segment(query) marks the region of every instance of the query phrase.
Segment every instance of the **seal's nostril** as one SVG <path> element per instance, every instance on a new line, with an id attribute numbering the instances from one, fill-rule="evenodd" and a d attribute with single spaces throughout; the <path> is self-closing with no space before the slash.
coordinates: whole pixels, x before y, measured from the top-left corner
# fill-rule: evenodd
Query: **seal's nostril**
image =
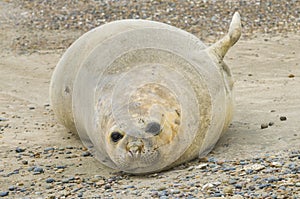
<path id="1" fill-rule="evenodd" d="M 146 127 L 145 132 L 150 133 L 154 135 L 158 135 L 160 133 L 161 129 L 161 127 L 159 123 L 155 122 L 152 122 L 148 123 Z"/>

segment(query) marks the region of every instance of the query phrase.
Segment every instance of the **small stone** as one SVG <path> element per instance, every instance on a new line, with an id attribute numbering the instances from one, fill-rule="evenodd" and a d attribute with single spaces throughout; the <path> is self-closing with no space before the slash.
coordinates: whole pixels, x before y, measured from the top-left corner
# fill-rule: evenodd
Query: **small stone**
<path id="1" fill-rule="evenodd" d="M 11 191 L 12 191 L 16 189 L 16 187 L 15 186 L 11 186 L 8 188 L 10 192 Z"/>
<path id="2" fill-rule="evenodd" d="M 192 171 L 195 167 L 194 166 L 190 166 L 187 170 L 188 171 Z"/>
<path id="3" fill-rule="evenodd" d="M 61 180 L 61 182 L 66 183 L 68 183 L 76 179 L 73 177 L 68 177 L 70 178 L 65 178 Z"/>
<path id="4" fill-rule="evenodd" d="M 135 188 L 135 186 L 133 185 L 128 185 L 124 187 L 124 189 L 128 189 Z"/>
<path id="5" fill-rule="evenodd" d="M 19 182 L 15 185 L 20 186 L 24 186 L 24 183 L 23 182 Z"/>
<path id="6" fill-rule="evenodd" d="M 276 167 L 282 167 L 282 163 L 278 162 L 273 162 L 269 164 L 271 165 L 269 166 Z"/>
<path id="7" fill-rule="evenodd" d="M 81 156 L 86 157 L 91 156 L 91 153 L 88 151 L 84 152 L 81 154 Z"/>
<path id="8" fill-rule="evenodd" d="M 105 183 L 105 181 L 103 180 L 99 180 L 97 183 L 96 181 L 96 185 L 100 187 L 104 185 Z"/>
<path id="9" fill-rule="evenodd" d="M 262 184 L 258 186 L 260 189 L 261 189 L 271 186 L 271 184 Z"/>
<path id="10" fill-rule="evenodd" d="M 206 168 L 208 164 L 204 163 L 205 164 L 202 164 L 195 166 L 195 169 L 202 169 Z"/>
<path id="11" fill-rule="evenodd" d="M 168 187 L 163 186 L 160 187 L 156 190 L 161 191 L 168 189 L 166 188 Z"/>
<path id="12" fill-rule="evenodd" d="M 64 171 L 64 169 L 59 169 L 54 172 L 59 173 L 65 172 Z"/>
<path id="13" fill-rule="evenodd" d="M 231 186 L 228 186 L 224 188 L 223 191 L 224 193 L 228 194 L 232 194 L 233 192 L 233 188 L 235 187 Z"/>
<path id="14" fill-rule="evenodd" d="M 31 105 L 32 106 L 27 107 L 30 109 L 28 110 L 34 110 L 35 108 L 35 107 Z"/>
<path id="15" fill-rule="evenodd" d="M 51 185 L 46 185 L 45 188 L 48 189 L 52 189 L 54 187 Z"/>
<path id="16" fill-rule="evenodd" d="M 46 183 L 51 183 L 55 181 L 53 178 L 47 178 L 46 181 Z"/>
<path id="17" fill-rule="evenodd" d="M 34 173 L 37 174 L 44 173 L 44 172 L 43 168 L 39 167 L 35 167 L 33 170 Z"/>
<path id="18" fill-rule="evenodd" d="M 179 194 L 180 192 L 181 191 L 177 189 L 173 190 L 173 189 L 169 192 L 172 194 Z"/>
<path id="19" fill-rule="evenodd" d="M 97 178 L 92 178 L 90 181 L 94 183 L 99 181 L 101 179 Z"/>
<path id="20" fill-rule="evenodd" d="M 273 126 L 274 124 L 274 122 L 269 122 L 269 126 Z"/>
<path id="21" fill-rule="evenodd" d="M 44 103 L 43 106 L 45 107 L 49 107 L 51 105 L 48 103 Z"/>
<path id="22" fill-rule="evenodd" d="M 242 189 L 242 185 L 240 184 L 236 184 L 234 185 L 236 189 Z"/>
<path id="23" fill-rule="evenodd" d="M 8 119 L 0 117 L 0 121 L 8 121 Z"/>
<path id="24" fill-rule="evenodd" d="M 246 170 L 250 170 L 259 171 L 264 169 L 266 167 L 264 165 L 258 164 L 252 164 L 254 165 L 245 166 L 244 169 Z"/>
<path id="25" fill-rule="evenodd" d="M 248 190 L 254 191 L 256 189 L 254 188 L 256 187 L 252 186 L 247 187 L 250 189 Z"/>
<path id="26" fill-rule="evenodd" d="M 9 192 L 5 191 L 6 192 L 0 192 L 0 197 L 4 197 L 9 195 Z"/>
<path id="27" fill-rule="evenodd" d="M 111 185 L 110 184 L 106 184 L 104 187 L 105 190 L 110 189 L 111 189 Z"/>
<path id="28" fill-rule="evenodd" d="M 282 121 L 286 121 L 287 119 L 287 117 L 285 116 L 280 116 L 280 120 Z"/>
<path id="29" fill-rule="evenodd" d="M 205 184 L 202 188 L 202 190 L 206 190 L 214 187 L 215 186 L 211 183 L 209 183 Z"/>
<path id="30" fill-rule="evenodd" d="M 26 160 L 22 160 L 22 164 L 27 165 L 28 165 L 28 161 Z"/>
<path id="31" fill-rule="evenodd" d="M 272 183 L 278 181 L 278 178 L 277 178 L 273 176 L 268 178 L 267 178 L 264 180 L 270 183 Z"/>
<path id="32" fill-rule="evenodd" d="M 56 150 L 52 147 L 48 147 L 44 149 L 45 152 L 52 151 Z"/>
<path id="33" fill-rule="evenodd" d="M 269 124 L 265 123 L 264 123 L 262 124 L 261 125 L 261 129 L 263 129 L 268 128 Z"/>
<path id="34" fill-rule="evenodd" d="M 18 153 L 20 153 L 25 151 L 25 149 L 20 147 L 18 147 L 14 150 Z"/>
<path id="35" fill-rule="evenodd" d="M 290 78 L 294 78 L 296 76 L 293 74 L 289 74 L 288 77 Z"/>
<path id="36" fill-rule="evenodd" d="M 214 193 L 213 196 L 217 198 L 220 198 L 223 194 L 218 192 L 216 193 Z"/>

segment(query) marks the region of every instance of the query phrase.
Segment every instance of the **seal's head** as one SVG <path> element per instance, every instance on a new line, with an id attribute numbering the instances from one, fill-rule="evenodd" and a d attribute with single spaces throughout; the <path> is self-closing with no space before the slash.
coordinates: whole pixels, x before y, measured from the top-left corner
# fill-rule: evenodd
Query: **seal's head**
<path id="1" fill-rule="evenodd" d="M 146 173 L 164 168 L 179 157 L 177 153 L 178 146 L 181 117 L 181 113 L 180 107 L 175 97 L 171 95 L 166 88 L 160 85 L 145 85 L 132 95 L 128 106 L 124 106 L 128 109 L 125 113 L 131 117 L 126 120 L 122 123 L 114 122 L 114 124 L 109 130 L 106 135 L 106 150 L 111 159 L 117 166 L 121 170 L 133 173 Z M 120 121 L 120 116 L 115 116 L 114 118 L 118 121 Z M 147 97 L 151 93 L 151 98 Z M 172 154 L 176 154 L 173 158 Z"/>
<path id="2" fill-rule="evenodd" d="M 177 110 L 172 113 L 163 114 L 162 120 L 160 122 L 152 121 L 146 123 L 144 128 L 140 129 L 139 135 L 132 135 L 125 132 L 120 129 L 114 128 L 108 133 L 107 140 L 107 151 L 110 157 L 116 164 L 120 170 L 136 173 L 147 172 L 147 169 L 152 170 L 156 170 L 164 167 L 169 164 L 167 164 L 168 159 L 172 156 L 172 151 L 176 150 L 177 144 L 176 139 L 178 131 L 180 127 L 180 114 Z"/>

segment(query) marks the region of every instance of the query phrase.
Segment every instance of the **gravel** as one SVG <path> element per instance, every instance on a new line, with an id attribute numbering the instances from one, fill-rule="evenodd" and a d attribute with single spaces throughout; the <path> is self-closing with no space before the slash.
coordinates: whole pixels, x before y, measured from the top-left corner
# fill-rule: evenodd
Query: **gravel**
<path id="1" fill-rule="evenodd" d="M 197 36 L 206 43 L 212 43 L 223 36 L 226 33 L 233 14 L 236 10 L 240 12 L 243 25 L 243 38 L 250 38 L 257 33 L 272 34 L 300 33 L 300 20 L 299 13 L 300 1 L 296 0 L 285 1 L 273 0 L 260 1 L 256 0 L 223 1 L 219 0 L 215 1 L 208 0 L 198 1 L 194 0 L 182 1 L 178 1 L 168 0 L 164 1 L 156 0 L 127 1 L 121 0 L 105 0 L 75 1 L 71 0 L 63 1 L 56 0 L 46 1 L 16 0 L 11 3 L 20 10 L 16 13 L 11 12 L 11 16 L 7 17 L 4 23 L 14 23 L 16 28 L 27 29 L 32 33 L 27 35 L 21 35 L 13 40 L 12 46 L 15 50 L 32 51 L 42 49 L 65 49 L 79 37 L 83 33 L 96 27 L 115 20 L 126 19 L 143 19 L 163 22 L 185 30 Z M 68 34 L 70 31 L 79 33 L 75 35 Z M 57 36 L 53 40 L 53 34 Z"/>
<path id="2" fill-rule="evenodd" d="M 300 172 L 300 150 L 288 150 L 282 152 L 270 155 L 267 153 L 261 156 L 247 159 L 218 159 L 211 154 L 204 158 L 181 165 L 169 171 L 141 176 L 137 176 L 129 175 L 123 172 L 113 173 L 104 176 L 90 173 L 88 175 L 76 172 L 76 165 L 60 165 L 50 162 L 46 165 L 25 165 L 14 175 L 31 176 L 33 180 L 27 181 L 19 181 L 7 187 L 2 187 L 1 196 L 9 195 L 10 197 L 29 196 L 39 195 L 41 197 L 52 196 L 64 198 L 65 197 L 95 197 L 99 196 L 107 198 L 121 197 L 134 198 L 149 198 L 149 196 L 156 198 L 220 198 L 224 197 L 235 198 L 299 198 L 300 188 L 299 178 Z M 94 158 L 89 156 L 85 157 L 80 155 L 87 149 L 83 148 L 73 147 L 60 148 L 53 146 L 53 156 L 63 160 L 68 154 L 59 152 L 68 150 L 77 155 L 74 159 L 76 161 L 82 158 Z M 35 149 L 26 148 L 25 152 L 21 154 L 21 157 L 27 157 L 30 163 L 48 157 L 43 152 L 42 146 Z M 5 175 L 8 171 L 5 169 L 0 174 L 2 178 L 11 181 L 11 176 Z M 29 156 L 30 153 L 41 153 L 40 157 L 33 156 Z M 57 173 L 57 169 L 64 169 L 64 173 Z M 38 177 L 34 177 L 35 173 L 39 173 Z"/>

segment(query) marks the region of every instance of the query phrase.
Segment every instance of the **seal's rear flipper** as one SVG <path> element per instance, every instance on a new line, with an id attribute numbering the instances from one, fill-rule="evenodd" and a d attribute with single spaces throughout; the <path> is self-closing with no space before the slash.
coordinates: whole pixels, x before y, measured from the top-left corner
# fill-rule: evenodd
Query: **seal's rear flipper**
<path id="1" fill-rule="evenodd" d="M 238 12 L 235 12 L 230 25 L 228 34 L 220 40 L 208 48 L 208 51 L 213 54 L 217 56 L 220 60 L 222 60 L 229 49 L 231 47 L 238 41 L 241 35 L 241 23 L 240 16 Z"/>

